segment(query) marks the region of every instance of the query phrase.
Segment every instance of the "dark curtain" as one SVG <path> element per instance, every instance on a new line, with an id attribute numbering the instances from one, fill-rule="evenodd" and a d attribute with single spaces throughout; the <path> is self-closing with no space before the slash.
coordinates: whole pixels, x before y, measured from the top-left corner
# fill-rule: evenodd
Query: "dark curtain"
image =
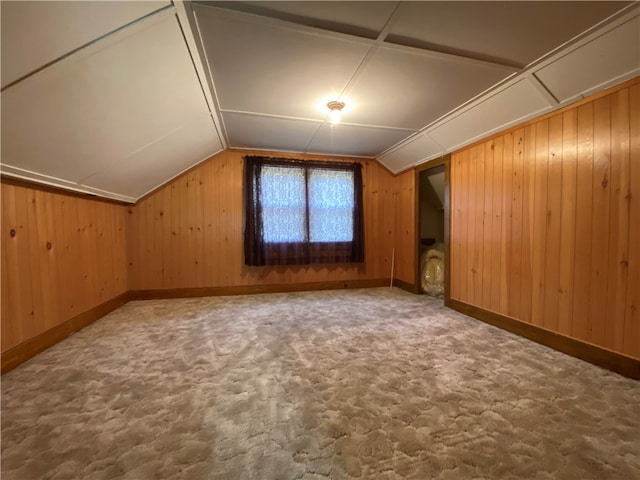
<path id="1" fill-rule="evenodd" d="M 308 161 L 252 156 L 246 156 L 244 173 L 245 227 L 244 248 L 245 264 L 250 266 L 273 265 L 299 265 L 319 263 L 358 263 L 364 261 L 364 232 L 362 190 L 362 166 L 358 163 Z M 305 169 L 305 179 L 309 169 L 345 170 L 352 172 L 354 181 L 353 236 L 352 241 L 342 242 L 311 242 L 306 234 L 303 242 L 265 242 L 264 237 L 264 230 L 261 200 L 262 182 L 262 170 L 264 166 L 293 167 Z"/>

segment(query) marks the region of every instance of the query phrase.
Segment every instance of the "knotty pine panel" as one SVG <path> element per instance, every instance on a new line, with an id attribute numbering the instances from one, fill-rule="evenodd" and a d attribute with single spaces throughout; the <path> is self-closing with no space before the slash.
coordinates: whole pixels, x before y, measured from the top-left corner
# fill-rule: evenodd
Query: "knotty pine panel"
<path id="1" fill-rule="evenodd" d="M 562 113 L 563 123 L 562 129 L 563 137 L 562 145 L 560 205 L 561 210 L 560 229 L 560 236 L 558 294 L 558 332 L 567 335 L 571 335 L 571 319 L 573 315 L 573 299 L 571 294 L 574 290 L 574 262 L 576 239 L 577 147 L 577 109 L 572 109 Z"/>
<path id="2" fill-rule="evenodd" d="M 251 267 L 244 265 L 243 256 L 244 209 L 243 204 L 243 156 L 254 155 L 308 159 L 328 158 L 310 155 L 232 150 L 226 150 L 206 161 L 128 209 L 129 241 L 128 245 L 130 289 L 137 290 L 248 286 L 389 278 L 391 273 L 391 256 L 395 245 L 395 277 L 413 284 L 416 270 L 415 241 L 414 171 L 409 171 L 395 177 L 376 161 L 367 159 L 331 158 L 337 161 L 360 161 L 363 165 L 363 189 L 365 241 L 365 262 L 361 264 L 323 264 L 307 266 L 277 266 Z"/>
<path id="3" fill-rule="evenodd" d="M 500 244 L 500 277 L 494 279 L 494 283 L 500 284 L 500 301 L 497 308 L 507 311 L 513 308 L 513 303 L 517 296 L 510 293 L 518 287 L 510 281 L 510 275 L 514 270 L 509 270 L 509 262 L 512 257 L 513 244 L 510 240 L 514 225 L 513 220 L 512 189 L 513 185 L 512 176 L 514 161 L 514 148 L 516 144 L 516 140 L 513 135 L 507 135 L 502 141 L 502 164 L 500 168 L 501 176 L 497 179 L 501 183 L 500 190 L 495 192 L 496 200 L 492 214 L 500 219 L 500 231 L 495 233 L 495 241 Z M 497 307 L 491 306 L 492 311 Z"/>
<path id="4" fill-rule="evenodd" d="M 609 251 L 610 216 L 611 174 L 611 141 L 610 96 L 605 96 L 594 101 L 594 138 L 592 202 L 591 261 L 590 270 L 591 276 L 589 300 L 589 320 L 587 341 L 599 345 L 604 345 L 608 276 L 607 267 Z M 614 225 L 613 229 L 618 231 L 619 225 Z M 622 166 L 617 165 L 616 171 Z"/>
<path id="5" fill-rule="evenodd" d="M 415 182 L 415 171 L 413 169 L 393 179 L 391 183 L 395 188 L 395 204 L 394 217 L 396 234 L 392 248 L 395 248 L 394 278 L 411 284 L 415 282 L 418 263 L 415 253 L 417 249 L 416 240 L 416 221 Z M 381 245 L 383 255 L 388 245 Z M 386 276 L 383 269 L 382 277 Z M 378 171 L 383 171 L 378 166 Z M 391 220 L 386 223 L 391 224 Z"/>
<path id="6" fill-rule="evenodd" d="M 640 81 L 636 79 L 575 104 L 453 153 L 451 164 L 451 298 L 456 300 L 623 354 L 640 358 Z"/>
<path id="7" fill-rule="evenodd" d="M 2 237 L 1 246 L 2 266 L 1 347 L 3 352 L 53 328 L 71 318 L 106 302 L 128 290 L 126 264 L 126 209 L 121 205 L 50 192 L 39 189 L 3 183 L 0 187 L 2 194 Z"/>
<path id="8" fill-rule="evenodd" d="M 501 269 L 505 254 L 504 245 L 501 241 L 502 236 L 502 223 L 501 204 L 503 197 L 503 155 L 504 143 L 502 138 L 498 138 L 490 145 L 492 152 L 492 164 L 489 170 L 491 183 L 492 202 L 487 210 L 490 228 L 489 231 L 489 237 L 491 252 L 490 269 L 486 269 L 491 282 L 489 305 L 491 310 L 495 310 L 499 309 L 502 285 L 501 284 Z"/>
<path id="9" fill-rule="evenodd" d="M 450 232 L 456 232 L 457 243 L 457 250 L 461 251 L 461 238 L 465 237 L 463 230 L 464 226 L 462 222 L 463 218 L 460 210 L 460 206 L 463 202 L 462 194 L 466 191 L 464 178 L 461 166 L 463 161 L 458 156 L 457 163 L 457 168 L 450 170 L 455 177 L 450 179 L 450 183 L 461 187 L 450 193 L 457 197 L 450 200 L 451 209 L 450 210 Z M 463 284 L 461 275 L 458 275 L 451 278 L 450 287 L 450 295 L 457 298 L 463 295 L 462 286 Z M 462 253 L 450 258 L 450 267 L 452 271 L 464 271 Z M 452 209 L 455 204 L 457 209 L 454 213 Z"/>
<path id="10" fill-rule="evenodd" d="M 573 317 L 580 320 L 571 322 L 571 332 L 573 336 L 581 340 L 587 340 L 590 313 L 589 304 L 589 297 L 591 277 L 591 251 L 592 244 L 591 233 L 593 220 L 592 216 L 593 178 L 593 103 L 587 103 L 577 108 L 578 129 L 577 144 L 578 151 L 576 195 L 576 217 L 574 265 Z"/>
<path id="11" fill-rule="evenodd" d="M 524 242 L 523 235 L 523 192 L 524 172 L 523 167 L 524 151 L 523 147 L 524 141 L 524 130 L 520 129 L 513 132 L 509 148 L 513 153 L 511 167 L 505 170 L 503 177 L 505 182 L 505 193 L 510 192 L 510 198 L 505 194 L 507 205 L 510 205 L 511 211 L 503 214 L 504 237 L 501 241 L 506 245 L 506 256 L 503 269 L 506 279 L 503 283 L 506 287 L 502 289 L 505 298 L 503 303 L 510 317 L 518 316 L 522 310 L 521 288 L 522 284 L 522 246 Z"/>
<path id="12" fill-rule="evenodd" d="M 469 189 L 467 203 L 464 207 L 466 219 L 468 236 L 462 240 L 467 242 L 464 249 L 467 251 L 467 270 L 466 274 L 467 284 L 467 297 L 471 302 L 475 304 L 475 291 L 474 286 L 476 270 L 475 263 L 474 250 L 476 239 L 475 221 L 477 204 L 479 197 L 477 190 L 478 184 L 476 177 L 477 158 L 474 154 L 474 149 L 471 149 L 467 158 L 468 166 L 468 184 Z"/>
<path id="13" fill-rule="evenodd" d="M 554 331 L 558 331 L 559 281 L 560 246 L 561 216 L 561 202 L 562 162 L 563 120 L 562 115 L 558 114 L 549 119 L 547 180 L 546 185 L 547 202 L 545 236 L 545 278 L 546 282 L 543 295 L 544 301 L 544 306 L 542 311 L 544 328 Z"/>
<path id="14" fill-rule="evenodd" d="M 532 322 L 532 297 L 531 292 L 533 288 L 533 268 L 532 261 L 534 224 L 533 219 L 534 207 L 535 203 L 534 199 L 535 171 L 535 124 L 531 124 L 524 127 L 523 149 L 524 153 L 523 162 L 523 189 L 522 193 L 523 199 L 522 222 L 522 246 L 520 298 L 520 315 L 514 317 L 528 323 Z M 517 229 L 517 225 L 513 227 Z"/>
<path id="15" fill-rule="evenodd" d="M 611 165 L 620 165 L 620 169 L 614 169 L 610 180 L 611 186 L 609 225 L 609 242 L 608 269 L 607 276 L 609 284 L 607 291 L 605 314 L 605 336 L 604 343 L 607 348 L 621 351 L 624 343 L 624 312 L 628 280 L 629 222 L 624 220 L 630 217 L 629 203 L 627 196 L 630 191 L 630 146 L 628 133 L 630 129 L 630 113 L 629 88 L 615 93 L 611 97 Z"/>
<path id="16" fill-rule="evenodd" d="M 623 325 L 623 343 L 622 352 L 628 355 L 637 356 L 640 351 L 640 247 L 640 197 L 640 83 L 630 87 L 629 96 L 630 100 L 629 109 L 630 134 L 629 193 L 625 197 L 629 205 L 628 226 L 629 230 L 628 251 L 626 257 L 627 261 L 622 263 L 627 269 L 627 288 L 625 304 L 625 315 Z"/>
<path id="17" fill-rule="evenodd" d="M 492 240 L 492 221 L 493 193 L 497 186 L 493 184 L 494 154 L 495 144 L 492 142 L 484 144 L 485 150 L 484 154 L 485 162 L 485 177 L 484 182 L 486 186 L 485 190 L 482 217 L 483 236 L 482 239 L 482 256 L 484 268 L 481 269 L 482 273 L 481 279 L 482 289 L 482 304 L 487 308 L 491 308 L 491 288 L 492 280 L 491 276 L 493 267 L 492 260 L 492 247 L 494 242 Z"/>

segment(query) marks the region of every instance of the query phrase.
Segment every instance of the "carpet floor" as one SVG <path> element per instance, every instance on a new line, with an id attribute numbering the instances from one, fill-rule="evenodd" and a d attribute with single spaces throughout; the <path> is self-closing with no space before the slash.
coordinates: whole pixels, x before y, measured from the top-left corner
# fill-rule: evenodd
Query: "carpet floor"
<path id="1" fill-rule="evenodd" d="M 2 480 L 61 479 L 263 479 L 456 479 L 625 480 L 640 479 L 640 382 L 628 379 L 528 341 L 445 308 L 441 301 L 390 288 L 131 302 L 2 377 Z"/>

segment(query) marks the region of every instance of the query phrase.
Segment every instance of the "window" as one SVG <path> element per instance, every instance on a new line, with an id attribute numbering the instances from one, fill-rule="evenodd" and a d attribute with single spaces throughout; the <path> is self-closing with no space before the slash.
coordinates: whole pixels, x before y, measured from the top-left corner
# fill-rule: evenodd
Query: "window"
<path id="1" fill-rule="evenodd" d="M 246 214 L 245 237 L 245 264 L 250 265 L 262 265 L 361 262 L 364 258 L 362 212 L 362 182 L 361 165 L 356 163 L 319 162 L 249 156 L 245 158 L 245 202 Z"/>

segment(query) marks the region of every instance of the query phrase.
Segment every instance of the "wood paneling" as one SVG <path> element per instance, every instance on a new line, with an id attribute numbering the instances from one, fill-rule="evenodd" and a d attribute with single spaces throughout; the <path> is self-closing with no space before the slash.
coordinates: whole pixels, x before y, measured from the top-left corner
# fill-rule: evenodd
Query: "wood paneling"
<path id="1" fill-rule="evenodd" d="M 640 243 L 640 78 L 578 103 L 452 154 L 451 167 L 451 227 L 450 238 L 453 300 L 527 323 L 636 358 L 640 358 L 640 329 L 639 325 L 640 291 L 639 259 Z"/>
<path id="2" fill-rule="evenodd" d="M 592 210 L 593 148 L 593 104 L 587 103 L 577 108 L 578 126 L 577 147 L 578 151 L 576 195 L 575 248 L 573 262 L 574 268 L 573 317 L 581 321 L 571 321 L 571 330 L 572 336 L 587 341 L 589 321 L 589 298 L 591 275 L 591 250 Z"/>
<path id="3" fill-rule="evenodd" d="M 518 316 L 522 310 L 523 301 L 521 297 L 522 273 L 522 246 L 524 242 L 523 215 L 524 151 L 524 130 L 520 129 L 512 133 L 512 144 L 511 148 L 513 152 L 511 168 L 504 169 L 506 173 L 510 174 L 511 184 L 504 187 L 506 192 L 511 192 L 511 212 L 510 216 L 503 214 L 504 222 L 506 226 L 504 236 L 501 241 L 506 247 L 507 254 L 500 273 L 504 276 L 501 300 L 505 297 L 501 304 L 506 310 L 510 316 Z M 503 174 L 505 184 L 509 182 Z"/>
<path id="4" fill-rule="evenodd" d="M 498 308 L 507 311 L 513 307 L 515 296 L 509 296 L 513 289 L 510 280 L 511 271 L 509 268 L 513 250 L 513 244 L 510 240 L 514 226 L 512 194 L 513 184 L 512 174 L 514 162 L 514 147 L 517 141 L 512 134 L 503 138 L 502 149 L 498 154 L 502 159 L 499 176 L 496 180 L 496 187 L 495 197 L 494 208 L 491 213 L 500 220 L 500 231 L 495 234 L 494 241 L 500 244 L 500 276 L 494 279 L 494 283 L 498 284 L 500 289 Z M 495 310 L 495 305 L 485 307 Z"/>
<path id="5" fill-rule="evenodd" d="M 51 328 L 43 332 L 38 334 L 19 344 L 2 352 L 1 365 L 2 374 L 6 373 L 27 360 L 71 335 L 81 329 L 104 316 L 129 301 L 129 291 L 117 296 L 82 313 L 62 322 Z"/>
<path id="6" fill-rule="evenodd" d="M 629 190 L 625 197 L 629 207 L 628 221 L 629 225 L 627 263 L 626 261 L 627 279 L 626 297 L 624 305 L 625 312 L 623 324 L 622 352 L 628 355 L 636 355 L 640 350 L 640 220 L 640 83 L 630 88 L 629 96 L 630 100 L 630 151 Z"/>
<path id="7" fill-rule="evenodd" d="M 413 285 L 416 280 L 416 272 L 418 264 L 416 238 L 416 214 L 415 191 L 415 169 L 393 178 L 391 184 L 395 191 L 395 202 L 393 216 L 395 235 L 392 248 L 395 248 L 395 267 L 394 278 Z M 389 176 L 385 174 L 382 178 L 383 182 Z M 383 171 L 380 166 L 376 166 L 376 170 Z M 380 246 L 384 248 L 390 248 L 387 246 Z M 376 248 L 375 243 L 372 248 Z"/>
<path id="8" fill-rule="evenodd" d="M 1 245 L 2 267 L 2 353 L 28 341 L 128 291 L 126 265 L 126 207 L 117 204 L 81 198 L 3 182 L 1 186 L 2 198 L 2 234 Z"/>
<path id="9" fill-rule="evenodd" d="M 489 234 L 491 253 L 491 268 L 487 270 L 491 282 L 489 303 L 490 309 L 495 310 L 499 309 L 502 285 L 501 282 L 501 270 L 503 263 L 506 263 L 506 252 L 504 242 L 501 242 L 502 234 L 502 211 L 501 204 L 503 197 L 503 138 L 498 138 L 491 144 L 492 154 L 492 164 L 490 170 L 491 180 L 492 203 L 487 209 L 490 226 Z"/>
<path id="10" fill-rule="evenodd" d="M 640 360 L 563 335 L 493 312 L 452 299 L 450 303 L 450 307 L 472 317 L 559 351 L 634 379 L 640 380 Z"/>
<path id="11" fill-rule="evenodd" d="M 414 187 L 415 175 L 412 170 L 395 177 L 377 162 L 369 159 L 358 160 L 363 164 L 363 194 L 365 225 L 365 262 L 361 264 L 338 264 L 301 266 L 247 267 L 243 261 L 243 156 L 257 152 L 227 150 L 213 157 L 128 209 L 128 245 L 130 289 L 135 290 L 186 289 L 315 283 L 390 278 L 392 250 L 395 246 L 395 278 L 414 284 L 417 263 L 415 254 Z M 270 156 L 311 159 L 320 157 L 310 155 L 258 152 Z M 336 161 L 355 161 L 351 157 Z"/>
<path id="12" fill-rule="evenodd" d="M 577 149 L 577 109 L 572 109 L 562 113 L 563 123 L 562 130 L 563 134 L 560 201 L 561 212 L 560 227 L 560 234 L 558 294 L 558 332 L 567 335 L 571 335 L 571 321 L 573 314 L 574 273 L 574 262 L 576 235 Z"/>

